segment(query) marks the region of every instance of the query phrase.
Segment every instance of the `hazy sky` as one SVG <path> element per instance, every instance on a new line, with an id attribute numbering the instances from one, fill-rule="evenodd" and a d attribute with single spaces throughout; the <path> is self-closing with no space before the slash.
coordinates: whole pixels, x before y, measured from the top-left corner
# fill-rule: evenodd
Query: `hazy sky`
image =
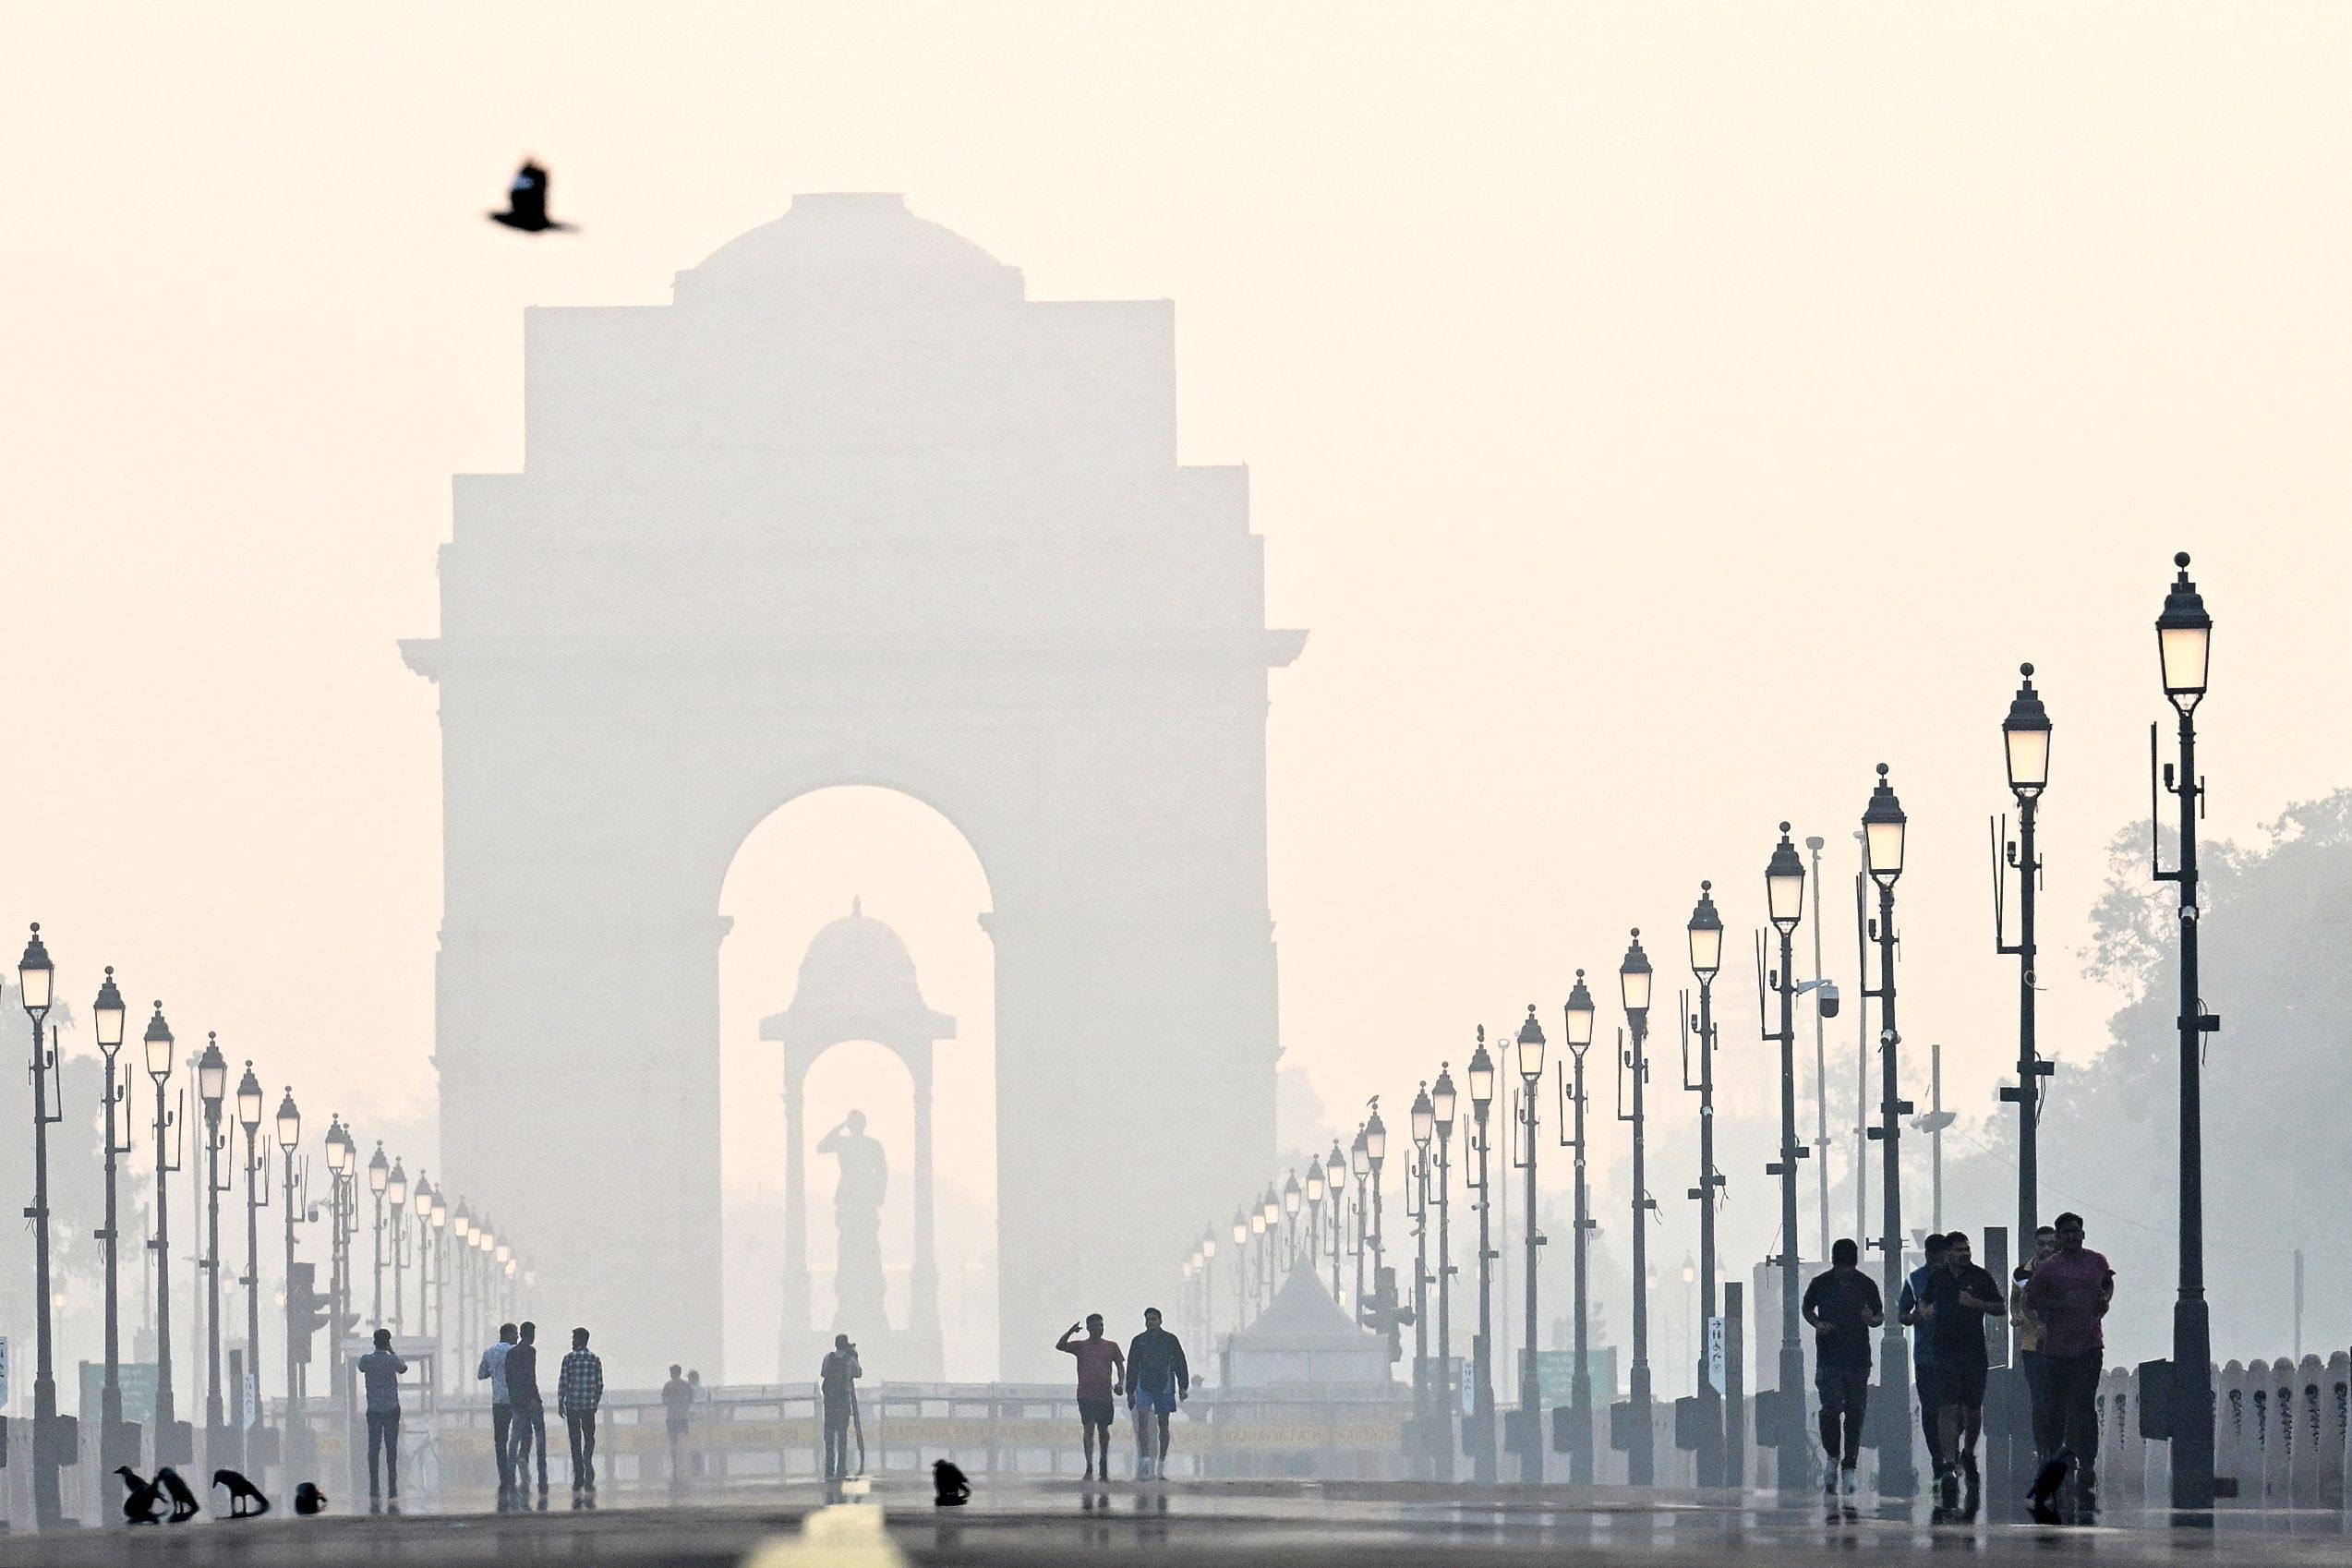
<path id="1" fill-rule="evenodd" d="M 1733 1110 L 1767 1102 L 1743 947 L 1777 820 L 1830 838 L 1843 908 L 1854 822 L 1883 758 L 1913 819 L 1903 911 L 1906 1037 L 1947 1043 L 1947 1097 L 1978 1116 L 2008 1056 L 2014 969 L 1992 953 L 1984 815 L 2005 805 L 1996 730 L 2022 657 L 2037 661 L 2058 735 L 2047 814 L 2046 1045 L 2074 1061 L 2099 1048 L 2108 1003 L 2078 984 L 2073 959 L 2109 834 L 2145 807 L 2144 728 L 2162 709 L 2151 629 L 2176 549 L 2189 548 L 2218 625 L 2206 753 L 2217 836 L 2352 779 L 2345 619 L 2352 12 L 2327 6 L 8 6 L 0 12 L 0 568 L 11 769 L 0 912 L 44 921 L 70 997 L 106 963 L 318 1111 L 412 1106 L 427 1093 L 440 853 L 434 689 L 401 667 L 393 639 L 433 633 L 452 474 L 519 464 L 524 306 L 666 302 L 669 276 L 808 190 L 890 189 L 1026 272 L 1032 298 L 1174 297 L 1186 461 L 1249 464 L 1273 624 L 1311 629 L 1305 657 L 1272 681 L 1271 837 L 1285 1045 L 1333 1107 L 1394 1093 L 1534 999 L 1553 1018 L 1574 966 L 1611 971 L 1634 923 L 1671 977 L 1697 879 L 1712 875 L 1732 937 L 1723 1072 Z M 985 1067 L 986 948 L 960 948 L 985 883 L 951 838 L 910 874 L 893 816 L 848 803 L 781 826 L 766 891 L 731 880 L 773 945 L 729 968 L 787 992 L 799 945 L 856 890 L 901 924 Z M 544 159 L 577 235 L 533 243 L 481 221 L 522 152 Z M 789 995 L 728 995 L 730 1087 L 772 1097 L 774 1067 L 742 1031 Z M 1731 1246 L 1760 1249 L 1773 1223 L 1759 1171 L 1736 1170 Z M 1831 970 L 1851 979 L 1851 922 L 1832 918 Z M 795 871 L 791 845 L 871 844 Z M 755 1146 L 729 1152 L 737 1180 L 770 1180 Z M 951 1153 L 982 1181 L 978 1121 Z"/>

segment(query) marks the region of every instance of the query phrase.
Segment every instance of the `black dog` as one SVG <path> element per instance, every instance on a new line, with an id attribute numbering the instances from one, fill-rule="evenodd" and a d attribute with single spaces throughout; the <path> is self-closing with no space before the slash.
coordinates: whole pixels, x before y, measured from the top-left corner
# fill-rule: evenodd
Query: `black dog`
<path id="1" fill-rule="evenodd" d="M 330 1499 L 313 1482 L 304 1481 L 297 1486 L 293 1503 L 297 1515 L 311 1516 L 325 1513 Z"/>
<path id="2" fill-rule="evenodd" d="M 129 1466 L 117 1466 L 115 1472 L 122 1479 L 127 1491 L 121 1509 L 127 1521 L 133 1525 L 159 1523 L 166 1504 L 158 1483 L 142 1478 Z"/>
<path id="3" fill-rule="evenodd" d="M 935 1463 L 934 1471 L 936 1506 L 948 1507 L 964 1505 L 971 1498 L 971 1487 L 965 1473 L 950 1461 L 940 1459 Z"/>
<path id="4" fill-rule="evenodd" d="M 230 1496 L 230 1519 L 255 1517 L 269 1512 L 271 1506 L 269 1499 L 242 1474 L 233 1469 L 223 1468 L 215 1471 L 211 1483 L 215 1489 L 226 1489 Z"/>
<path id="5" fill-rule="evenodd" d="M 170 1500 L 171 1511 L 165 1522 L 174 1525 L 184 1523 L 199 1515 L 202 1509 L 196 1497 L 181 1477 L 170 1466 L 158 1469 L 153 1482 Z"/>

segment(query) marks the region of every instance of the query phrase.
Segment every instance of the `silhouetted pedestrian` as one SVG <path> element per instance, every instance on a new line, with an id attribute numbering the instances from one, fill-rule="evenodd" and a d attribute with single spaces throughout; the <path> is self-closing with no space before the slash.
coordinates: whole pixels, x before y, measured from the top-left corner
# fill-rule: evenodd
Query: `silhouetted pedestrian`
<path id="1" fill-rule="evenodd" d="M 559 1374 L 559 1413 L 567 1425 L 574 1493 L 596 1491 L 594 1463 L 596 1441 L 596 1422 L 604 1389 L 600 1357 L 588 1349 L 589 1331 L 578 1326 L 573 1332 L 573 1347 L 561 1362 Z"/>
<path id="2" fill-rule="evenodd" d="M 537 1491 L 543 1504 L 549 1490 L 544 1407 L 537 1379 L 536 1324 L 525 1321 L 520 1327 L 519 1339 L 505 1357 L 505 1374 L 512 1409 L 514 1489 L 519 1502 L 529 1484 L 532 1454 L 536 1447 L 537 1461 Z"/>
<path id="3" fill-rule="evenodd" d="M 1924 1262 L 1908 1275 L 1898 1301 L 1898 1322 L 1911 1329 L 1914 1387 L 1918 1403 L 1920 1423 L 1933 1470 L 1939 1473 L 1943 1465 L 1940 1433 L 1940 1393 L 1936 1385 L 1934 1338 L 1920 1314 L 1926 1283 L 1941 1266 L 1948 1243 L 1944 1234 L 1929 1234 L 1923 1242 Z"/>
<path id="4" fill-rule="evenodd" d="M 477 1368 L 477 1380 L 488 1380 L 490 1384 L 493 1448 L 499 1479 L 498 1504 L 502 1510 L 514 1495 L 511 1451 L 512 1409 L 504 1367 L 517 1336 L 516 1325 L 510 1322 L 500 1325 L 498 1341 L 484 1351 Z"/>
<path id="5" fill-rule="evenodd" d="M 391 1331 L 380 1328 L 373 1334 L 374 1350 L 357 1359 L 356 1367 L 365 1383 L 370 1511 L 380 1506 L 379 1457 L 381 1453 L 388 1497 L 396 1510 L 398 1502 L 398 1452 L 401 1419 L 397 1379 L 408 1369 L 407 1363 L 392 1351 Z"/>
<path id="6" fill-rule="evenodd" d="M 1824 1494 L 1853 1496 L 1873 1366 L 1870 1330 L 1884 1324 L 1883 1298 L 1876 1283 L 1858 1269 L 1858 1248 L 1851 1238 L 1839 1238 L 1832 1247 L 1832 1268 L 1812 1280 L 1802 1301 L 1803 1317 L 1816 1331 L 1816 1389 L 1819 1400 L 1819 1435 L 1827 1454 L 1824 1475 Z"/>
<path id="7" fill-rule="evenodd" d="M 670 1462 L 670 1478 L 673 1490 L 681 1490 L 685 1484 L 684 1455 L 692 1413 L 694 1390 L 682 1376 L 682 1367 L 673 1363 L 669 1369 L 669 1376 L 662 1390 Z"/>
<path id="8" fill-rule="evenodd" d="M 1164 1478 L 1164 1466 L 1170 1441 L 1169 1420 L 1181 1400 L 1188 1397 L 1189 1375 L 1184 1351 L 1176 1336 L 1163 1328 L 1160 1309 L 1146 1309 L 1144 1331 L 1133 1339 L 1127 1353 L 1128 1400 L 1134 1418 L 1138 1453 L 1137 1478 Z"/>
<path id="9" fill-rule="evenodd" d="M 1125 1357 L 1116 1341 L 1104 1337 L 1104 1321 L 1100 1313 L 1089 1314 L 1083 1322 L 1084 1338 L 1079 1338 L 1082 1325 L 1074 1322 L 1056 1342 L 1055 1349 L 1073 1356 L 1077 1362 L 1077 1398 L 1086 1465 L 1085 1479 L 1097 1478 L 1097 1443 L 1100 1439 L 1100 1478 L 1107 1481 L 1111 1432 L 1117 1396 L 1121 1393 Z"/>
<path id="10" fill-rule="evenodd" d="M 849 1475 L 849 1449 L 851 1424 L 856 1415 L 855 1381 L 863 1374 L 856 1345 L 845 1333 L 836 1333 L 834 1347 L 821 1361 L 819 1384 L 823 1416 L 825 1471 L 827 1481 L 838 1481 Z"/>
<path id="11" fill-rule="evenodd" d="M 2063 1435 L 2048 1389 L 2047 1370 L 2042 1345 L 2041 1316 L 2029 1306 L 2025 1287 L 2038 1264 L 2057 1248 L 2055 1225 L 2042 1225 L 2034 1232 L 2032 1255 L 2018 1266 L 2012 1276 L 2016 1287 L 2010 1295 L 2010 1319 L 2031 1406 L 2032 1431 L 2037 1460 L 2046 1463 L 2063 1443 Z"/>
<path id="12" fill-rule="evenodd" d="M 1942 1266 L 1927 1279 L 1921 1315 L 1934 1341 L 1939 1399 L 1940 1478 L 1947 1507 L 1955 1503 L 1958 1486 L 1964 1482 L 1972 1502 L 1982 1488 L 1976 1454 L 1988 1369 L 1985 1320 L 2003 1314 L 2007 1303 L 1996 1279 L 1972 1261 L 1971 1243 L 1964 1231 L 1948 1234 Z"/>

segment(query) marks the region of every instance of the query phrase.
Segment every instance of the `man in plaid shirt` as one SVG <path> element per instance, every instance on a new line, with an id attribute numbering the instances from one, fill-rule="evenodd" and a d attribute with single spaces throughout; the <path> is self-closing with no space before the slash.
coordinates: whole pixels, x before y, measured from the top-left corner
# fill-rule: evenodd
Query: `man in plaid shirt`
<path id="1" fill-rule="evenodd" d="M 587 1348 L 590 1333 L 585 1327 L 573 1330 L 573 1347 L 561 1362 L 559 1377 L 559 1414 L 566 1423 L 570 1442 L 574 1494 L 596 1491 L 593 1464 L 596 1441 L 596 1417 L 604 1390 L 600 1358 Z"/>

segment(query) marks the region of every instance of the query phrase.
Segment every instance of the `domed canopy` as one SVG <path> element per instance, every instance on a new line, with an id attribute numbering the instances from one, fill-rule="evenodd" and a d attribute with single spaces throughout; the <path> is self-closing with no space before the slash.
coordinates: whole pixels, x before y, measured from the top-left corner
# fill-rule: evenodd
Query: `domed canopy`
<path id="1" fill-rule="evenodd" d="M 763 1020 L 761 1037 L 814 1052 L 845 1041 L 871 1040 L 901 1051 L 955 1036 L 955 1019 L 931 1010 L 923 999 L 913 962 L 901 939 L 887 923 L 862 914 L 862 900 L 853 899 L 851 913 L 823 927 L 813 939 L 801 964 L 793 1001 L 786 1010 Z"/>
<path id="2" fill-rule="evenodd" d="M 901 194 L 838 193 L 798 196 L 782 217 L 745 232 L 675 279 L 675 299 L 681 305 L 762 301 L 790 296 L 920 297 L 1019 302 L 1024 293 L 1021 274 L 951 230 L 911 214 Z"/>

